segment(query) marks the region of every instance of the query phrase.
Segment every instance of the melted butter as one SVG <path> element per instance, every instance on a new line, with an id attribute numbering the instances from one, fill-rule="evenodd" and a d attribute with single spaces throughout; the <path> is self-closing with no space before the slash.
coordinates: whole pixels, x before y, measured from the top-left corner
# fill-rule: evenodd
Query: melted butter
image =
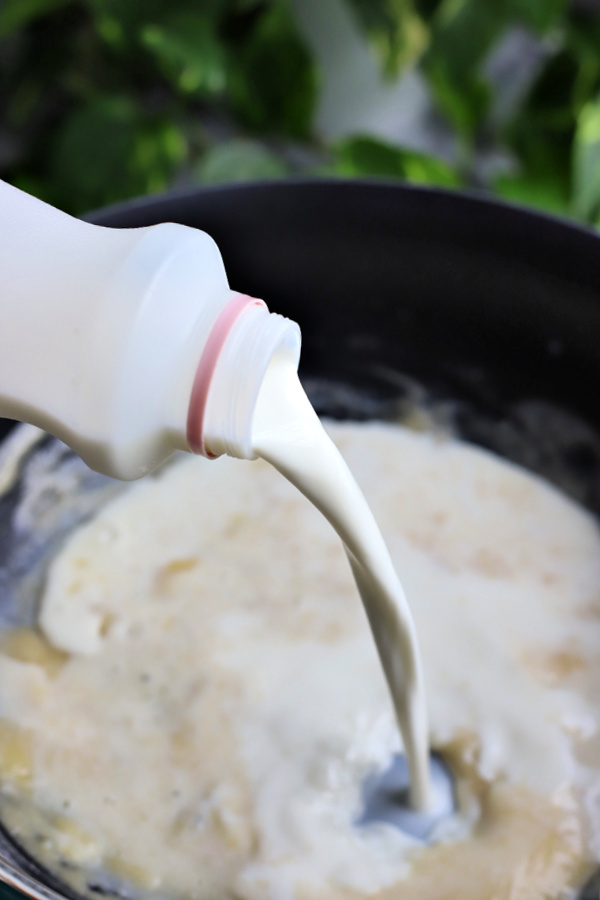
<path id="1" fill-rule="evenodd" d="M 81 891 L 88 882 L 125 884 L 131 894 L 206 899 L 222 894 L 248 900 L 342 900 L 359 896 L 427 900 L 568 896 L 600 857 L 600 777 L 598 764 L 600 656 L 600 541 L 594 520 L 542 482 L 477 449 L 382 424 L 328 428 L 380 523 L 388 549 L 410 595 L 428 679 L 431 743 L 448 757 L 456 773 L 459 809 L 432 846 L 422 847 L 387 825 L 355 827 L 365 775 L 384 770 L 401 747 L 394 706 L 339 541 L 322 516 L 267 464 L 185 459 L 126 491 L 74 534 L 52 565 L 41 607 L 41 624 L 52 644 L 71 655 L 51 677 L 39 662 L 0 655 L 0 715 L 18 735 L 26 735 L 24 787 L 6 777 L 0 792 L 3 819 L 33 852 Z"/>

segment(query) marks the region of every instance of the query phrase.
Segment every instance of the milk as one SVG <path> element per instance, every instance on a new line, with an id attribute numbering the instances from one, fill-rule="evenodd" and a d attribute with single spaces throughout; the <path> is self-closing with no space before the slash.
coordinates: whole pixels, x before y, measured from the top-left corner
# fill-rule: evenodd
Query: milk
<path id="1" fill-rule="evenodd" d="M 418 810 L 426 810 L 430 803 L 430 792 L 427 715 L 423 674 L 415 628 L 408 604 L 381 533 L 366 501 L 343 458 L 323 428 L 299 381 L 296 371 L 286 356 L 276 355 L 267 371 L 256 405 L 252 430 L 252 442 L 255 453 L 270 463 L 311 501 L 329 521 L 342 540 L 369 622 L 392 697 L 409 769 L 411 805 Z"/>

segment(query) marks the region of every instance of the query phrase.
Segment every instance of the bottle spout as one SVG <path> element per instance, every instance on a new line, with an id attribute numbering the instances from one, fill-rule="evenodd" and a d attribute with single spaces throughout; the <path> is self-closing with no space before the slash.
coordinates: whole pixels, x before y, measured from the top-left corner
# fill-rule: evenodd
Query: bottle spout
<path id="1" fill-rule="evenodd" d="M 276 354 L 285 353 L 293 366 L 297 369 L 300 353 L 301 339 L 299 325 L 284 317 L 270 312 L 263 301 L 246 295 L 236 294 L 217 319 L 206 343 L 198 366 L 190 399 L 187 423 L 187 441 L 192 452 L 212 458 L 225 454 L 243 459 L 256 459 L 252 444 L 252 423 L 258 395 L 268 367 Z"/>

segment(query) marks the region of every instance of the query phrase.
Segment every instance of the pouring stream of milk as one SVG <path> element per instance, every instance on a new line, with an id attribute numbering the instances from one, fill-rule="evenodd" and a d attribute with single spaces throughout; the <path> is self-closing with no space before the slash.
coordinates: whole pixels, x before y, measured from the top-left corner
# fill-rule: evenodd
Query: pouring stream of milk
<path id="1" fill-rule="evenodd" d="M 255 453 L 270 463 L 311 501 L 329 521 L 342 540 L 366 611 L 392 697 L 402 737 L 410 775 L 410 801 L 413 809 L 426 811 L 430 803 L 430 788 L 427 717 L 423 676 L 414 623 L 402 588 L 381 533 L 362 493 L 338 450 L 324 430 L 301 385 L 295 369 L 282 355 L 272 360 L 262 385 L 253 419 L 252 440 Z"/>

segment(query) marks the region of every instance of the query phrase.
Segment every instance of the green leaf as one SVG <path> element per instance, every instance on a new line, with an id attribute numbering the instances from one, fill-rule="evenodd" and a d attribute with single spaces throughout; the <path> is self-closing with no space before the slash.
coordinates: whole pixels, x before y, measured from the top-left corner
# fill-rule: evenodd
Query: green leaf
<path id="1" fill-rule="evenodd" d="M 592 103 L 600 85 L 600 61 L 597 50 L 600 45 L 600 20 L 589 15 L 573 14 L 565 20 L 562 37 L 554 56 L 548 60 L 527 100 L 504 135 L 520 165 L 519 174 L 499 178 L 495 188 L 504 196 L 564 214 L 572 214 L 589 222 L 592 212 L 586 208 L 586 196 L 583 184 L 584 157 L 589 158 L 576 136 L 582 121 L 581 112 L 587 103 Z"/>
<path id="2" fill-rule="evenodd" d="M 516 161 L 517 167 L 514 173 L 504 174 L 496 178 L 493 185 L 495 192 L 504 199 L 537 207 L 556 214 L 567 215 L 569 211 L 570 178 L 569 165 L 570 143 L 562 133 L 554 134 L 542 125 L 536 118 L 532 116 L 520 124 L 516 140 L 513 148 L 517 156 Z"/>
<path id="3" fill-rule="evenodd" d="M 99 22 L 105 20 L 111 23 L 108 27 L 119 31 L 122 35 L 134 40 L 140 29 L 145 23 L 158 20 L 165 9 L 164 0 L 82 0 Z M 175 4 L 170 2 L 169 9 L 176 8 L 176 0 Z"/>
<path id="4" fill-rule="evenodd" d="M 75 110 L 57 133 L 50 156 L 50 180 L 63 208 L 78 212 L 133 196 L 166 188 L 173 170 L 184 161 L 186 153 L 185 142 L 172 123 L 162 120 L 145 119 L 128 97 L 102 97 L 93 100 Z"/>
<path id="5" fill-rule="evenodd" d="M 430 156 L 405 151 L 405 167 L 406 177 L 408 181 L 419 184 L 428 184 L 451 188 L 461 187 L 462 179 L 458 172 L 444 161 Z"/>
<path id="6" fill-rule="evenodd" d="M 483 63 L 490 52 L 510 27 L 520 24 L 542 34 L 560 23 L 567 0 L 442 0 L 431 20 L 431 38 L 423 63 L 433 94 L 440 108 L 463 136 L 472 138 L 485 122 L 491 99 L 490 89 L 482 74 Z"/>
<path id="7" fill-rule="evenodd" d="M 180 11 L 168 16 L 163 16 L 159 23 L 143 25 L 140 34 L 141 42 L 155 57 L 163 73 L 181 93 L 205 95 L 221 93 L 225 87 L 226 75 L 223 49 L 211 19 L 201 12 Z"/>
<path id="8" fill-rule="evenodd" d="M 125 34 L 121 22 L 116 18 L 110 15 L 101 14 L 96 17 L 96 30 L 99 36 L 109 45 L 116 49 L 122 49 L 125 45 Z"/>
<path id="9" fill-rule="evenodd" d="M 24 27 L 30 22 L 74 1 L 72 0 L 4 0 L 0 9 L 0 37 Z"/>
<path id="10" fill-rule="evenodd" d="M 573 153 L 573 183 L 572 210 L 575 215 L 587 222 L 594 222 L 600 214 L 600 93 L 595 100 L 585 105 L 579 114 Z"/>
<path id="11" fill-rule="evenodd" d="M 404 156 L 401 150 L 388 144 L 367 136 L 358 136 L 341 141 L 334 149 L 334 171 L 341 176 L 351 177 L 364 175 L 379 177 L 405 178 Z"/>
<path id="12" fill-rule="evenodd" d="M 505 3 L 499 0 L 445 0 L 440 5 L 432 19 L 430 44 L 424 57 L 423 64 L 433 95 L 441 109 L 463 136 L 473 136 L 486 115 L 492 98 L 490 88 L 482 78 L 481 67 L 486 55 L 504 31 L 507 21 Z"/>
<path id="13" fill-rule="evenodd" d="M 567 5 L 567 0 L 507 0 L 507 11 L 510 19 L 527 26 L 539 34 L 543 34 L 560 23 Z"/>
<path id="14" fill-rule="evenodd" d="M 442 160 L 391 145 L 368 136 L 355 136 L 339 143 L 334 149 L 334 159 L 332 170 L 335 174 L 348 177 L 363 176 L 399 178 L 408 180 L 415 183 L 455 187 L 459 185 L 460 179 L 456 172 Z"/>
<path id="15" fill-rule="evenodd" d="M 288 174 L 288 168 L 282 159 L 258 142 L 249 140 L 240 139 L 217 145 L 209 150 L 195 169 L 195 175 L 201 184 L 211 184 L 274 179 L 283 177 Z"/>
<path id="16" fill-rule="evenodd" d="M 414 0 L 415 9 L 418 15 L 427 23 L 436 13 L 443 0 Z"/>
<path id="17" fill-rule="evenodd" d="M 571 99 L 575 115 L 580 111 L 584 104 L 593 99 L 600 85 L 600 54 L 597 50 L 600 46 L 600 16 L 578 14 L 570 17 L 565 37 L 565 48 L 572 60 L 574 69 L 576 73 L 574 78 Z"/>
<path id="18" fill-rule="evenodd" d="M 484 59 L 487 53 L 503 33 L 509 20 L 505 0 L 487 0 L 483 3 L 479 0 L 445 0 L 438 9 L 431 23 L 432 32 L 425 65 L 436 59 L 444 66 L 454 83 L 465 82 L 472 77 L 475 71 Z"/>
<path id="19" fill-rule="evenodd" d="M 491 99 L 491 90 L 489 86 L 477 72 L 454 80 L 449 71 L 447 60 L 441 57 L 430 57 L 427 63 L 426 71 L 431 92 L 439 107 L 463 139 L 472 139 L 489 110 Z"/>
<path id="20" fill-rule="evenodd" d="M 143 185 L 140 193 L 161 191 L 167 188 L 172 176 L 187 158 L 188 152 L 187 143 L 183 134 L 169 119 L 160 118 L 143 123 L 137 131 L 133 156 L 133 164 Z"/>
<path id="21" fill-rule="evenodd" d="M 517 175 L 501 175 L 494 181 L 494 192 L 500 197 L 508 201 L 544 210 L 556 214 L 564 215 L 568 213 L 568 206 L 567 197 L 561 182 L 553 177 L 545 177 L 536 173 L 524 172 Z"/>
<path id="22" fill-rule="evenodd" d="M 563 44 L 558 51 L 548 62 L 539 77 L 521 114 L 521 129 L 529 128 L 532 121 L 551 132 L 572 135 L 575 128 L 577 111 L 575 107 L 574 87 L 578 72 L 578 62 L 567 46 Z"/>
<path id="23" fill-rule="evenodd" d="M 308 137 L 317 93 L 317 78 L 312 56 L 303 42 L 289 10 L 281 0 L 275 0 L 264 8 L 256 18 L 253 27 L 246 29 L 240 41 L 231 45 L 228 88 L 231 107 L 242 123 L 248 127 L 259 131 L 272 132 L 294 138 Z"/>
<path id="24" fill-rule="evenodd" d="M 108 194 L 111 200 L 120 199 L 132 180 L 131 161 L 135 146 L 136 118 L 135 110 L 129 100 L 112 98 L 92 101 L 78 108 L 67 118 L 57 134 L 51 154 L 50 172 L 58 190 L 66 194 L 71 190 L 81 211 L 101 203 Z"/>
<path id="25" fill-rule="evenodd" d="M 362 26 L 383 63 L 384 71 L 390 77 L 397 75 L 403 68 L 412 63 L 420 56 L 427 42 L 427 33 L 424 23 L 415 10 L 411 0 L 348 0 Z"/>

